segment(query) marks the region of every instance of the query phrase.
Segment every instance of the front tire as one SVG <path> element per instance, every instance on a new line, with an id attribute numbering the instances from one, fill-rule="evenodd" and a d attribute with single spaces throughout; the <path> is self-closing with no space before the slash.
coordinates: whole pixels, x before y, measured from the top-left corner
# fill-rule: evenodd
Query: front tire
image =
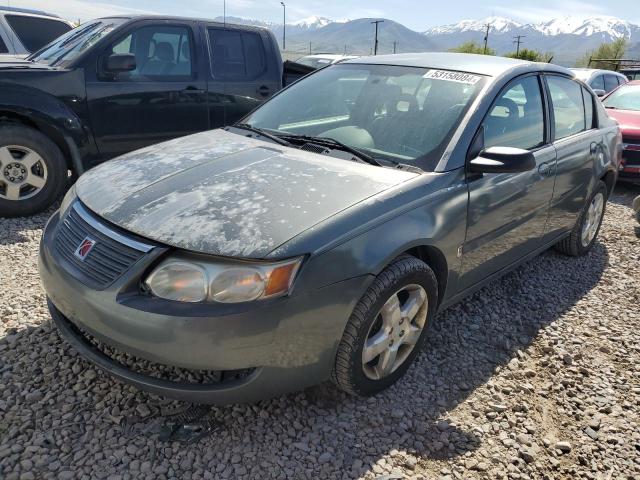
<path id="1" fill-rule="evenodd" d="M 67 184 L 67 174 L 68 170 L 62 152 L 54 142 L 42 133 L 32 128 L 21 125 L 1 125 L 0 130 L 0 217 L 10 217 L 31 215 L 46 209 L 62 195 Z"/>
<path id="2" fill-rule="evenodd" d="M 370 396 L 387 388 L 403 376 L 422 347 L 436 311 L 438 300 L 437 280 L 432 270 L 422 260 L 403 254 L 378 275 L 356 306 L 350 317 L 339 345 L 331 380 L 342 390 L 353 395 Z"/>
<path id="3" fill-rule="evenodd" d="M 604 182 L 600 181 L 596 185 L 596 187 L 580 215 L 570 235 L 562 240 L 556 245 L 556 249 L 562 253 L 571 256 L 582 256 L 589 252 L 594 245 L 601 226 L 605 211 L 608 193 L 607 188 Z"/>

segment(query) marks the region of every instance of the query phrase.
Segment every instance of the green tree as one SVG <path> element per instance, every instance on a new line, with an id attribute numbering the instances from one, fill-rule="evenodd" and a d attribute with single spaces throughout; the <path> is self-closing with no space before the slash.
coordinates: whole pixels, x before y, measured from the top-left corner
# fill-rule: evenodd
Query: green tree
<path id="1" fill-rule="evenodd" d="M 505 55 L 506 57 L 511 58 L 516 58 L 529 61 L 540 62 L 545 62 L 547 63 L 551 61 L 553 57 L 553 53 L 543 53 L 532 49 L 522 48 L 517 55 L 516 52 L 512 52 Z"/>
<path id="2" fill-rule="evenodd" d="M 628 43 L 626 38 L 621 38 L 609 43 L 603 43 L 595 50 L 588 52 L 576 62 L 576 67 L 583 67 L 607 69 L 615 69 L 619 63 L 615 61 L 620 59 L 624 56 Z M 607 61 L 599 61 L 596 59 L 607 59 Z"/>
<path id="3" fill-rule="evenodd" d="M 487 48 L 486 53 L 483 45 L 479 44 L 474 41 L 468 41 L 455 48 L 450 49 L 451 52 L 462 53 L 482 54 L 491 55 L 496 55 L 495 49 Z"/>

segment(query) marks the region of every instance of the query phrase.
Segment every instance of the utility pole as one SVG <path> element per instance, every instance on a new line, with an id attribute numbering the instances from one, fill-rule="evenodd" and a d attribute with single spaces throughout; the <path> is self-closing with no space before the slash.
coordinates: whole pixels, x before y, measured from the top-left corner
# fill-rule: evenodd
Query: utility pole
<path id="1" fill-rule="evenodd" d="M 312 42 L 309 42 L 309 54 L 313 53 L 312 52 Z"/>
<path id="2" fill-rule="evenodd" d="M 285 1 L 280 2 L 283 7 L 283 43 L 282 50 L 284 51 L 286 48 L 286 6 L 284 2 Z"/>
<path id="3" fill-rule="evenodd" d="M 514 42 L 517 46 L 516 54 L 516 58 L 519 58 L 520 47 L 522 42 L 522 38 L 526 38 L 526 36 L 522 35 L 518 35 L 514 37 Z"/>
<path id="4" fill-rule="evenodd" d="M 484 38 L 484 53 L 486 56 L 488 49 L 488 39 L 491 26 L 490 24 L 486 24 L 485 26 L 486 28 L 486 32 Z"/>
<path id="5" fill-rule="evenodd" d="M 384 23 L 384 20 L 378 20 L 370 22 L 375 25 L 375 35 L 374 50 L 373 55 L 377 55 L 378 47 L 378 24 L 380 23 Z"/>
<path id="6" fill-rule="evenodd" d="M 394 41 L 393 44 L 393 53 L 396 54 L 397 46 L 397 41 Z"/>

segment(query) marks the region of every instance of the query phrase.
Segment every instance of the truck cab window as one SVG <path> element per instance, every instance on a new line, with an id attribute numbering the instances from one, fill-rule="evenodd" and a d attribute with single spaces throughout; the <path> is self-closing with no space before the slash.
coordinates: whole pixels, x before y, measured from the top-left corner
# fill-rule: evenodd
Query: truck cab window
<path id="1" fill-rule="evenodd" d="M 130 72 L 118 75 L 121 80 L 136 81 L 145 81 L 163 79 L 169 80 L 173 78 L 180 79 L 187 77 L 191 77 L 193 69 L 192 62 L 192 44 L 190 32 L 187 27 L 169 26 L 147 26 L 136 30 L 112 46 L 110 53 L 133 53 L 136 58 L 136 69 Z"/>
<path id="2" fill-rule="evenodd" d="M 239 79 L 253 79 L 263 73 L 266 67 L 266 62 L 263 42 L 259 34 L 251 32 L 243 32 L 232 30 L 216 28 L 208 28 L 210 45 L 212 72 L 214 77 L 218 78 Z"/>

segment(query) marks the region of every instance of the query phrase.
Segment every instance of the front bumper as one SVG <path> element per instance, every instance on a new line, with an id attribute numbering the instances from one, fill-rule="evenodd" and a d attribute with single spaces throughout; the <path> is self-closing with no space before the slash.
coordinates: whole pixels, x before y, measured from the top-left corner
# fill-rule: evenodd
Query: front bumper
<path id="1" fill-rule="evenodd" d="M 236 305 L 196 305 L 165 301 L 143 294 L 135 288 L 141 278 L 164 251 L 160 248 L 145 255 L 110 286 L 101 290 L 90 287 L 73 276 L 66 270 L 54 247 L 56 232 L 61 218 L 56 212 L 47 225 L 41 243 L 39 263 L 41 278 L 48 297 L 51 314 L 63 337 L 86 358 L 120 379 L 157 394 L 185 401 L 216 404 L 251 402 L 303 388 L 327 380 L 333 367 L 336 349 L 351 311 L 369 283 L 370 277 L 359 277 L 318 289 L 311 294 Z M 98 350 L 82 335 L 83 331 L 115 349 L 158 364 L 189 369 L 222 371 L 251 369 L 252 373 L 236 381 L 211 384 L 193 384 L 159 379 L 134 371 Z"/>

